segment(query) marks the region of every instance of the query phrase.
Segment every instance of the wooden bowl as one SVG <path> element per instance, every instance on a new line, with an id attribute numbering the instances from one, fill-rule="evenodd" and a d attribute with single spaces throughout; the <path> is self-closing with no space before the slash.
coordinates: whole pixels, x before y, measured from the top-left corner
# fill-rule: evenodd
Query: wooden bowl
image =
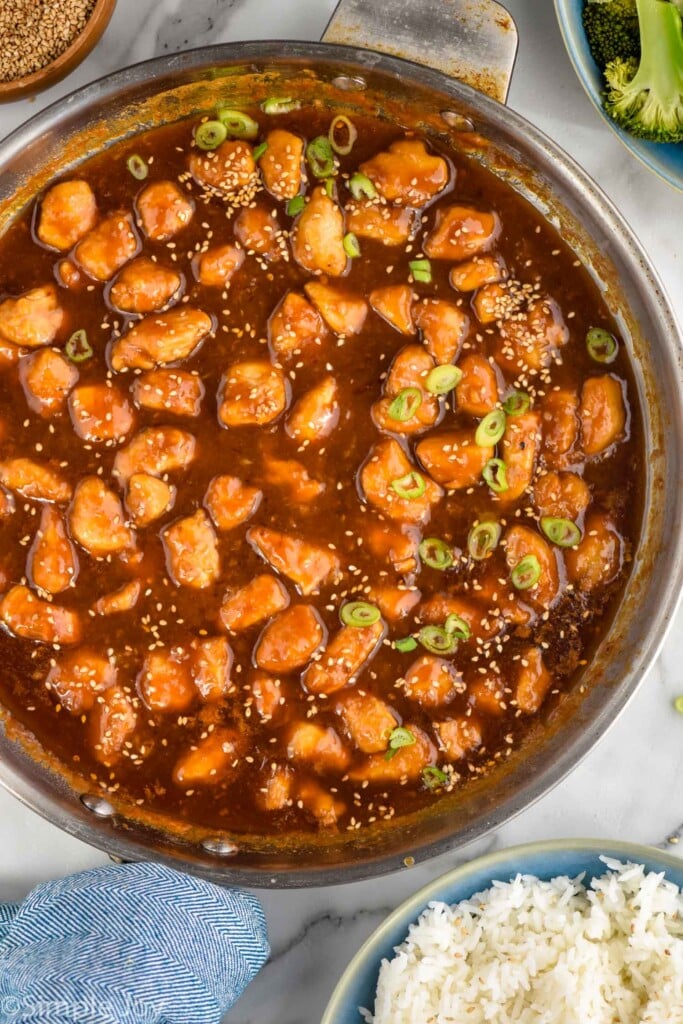
<path id="1" fill-rule="evenodd" d="M 100 39 L 112 16 L 117 0 L 98 0 L 84 28 L 62 54 L 38 71 L 10 81 L 0 83 L 0 103 L 14 100 L 40 92 L 62 79 L 78 66 L 92 50 Z"/>

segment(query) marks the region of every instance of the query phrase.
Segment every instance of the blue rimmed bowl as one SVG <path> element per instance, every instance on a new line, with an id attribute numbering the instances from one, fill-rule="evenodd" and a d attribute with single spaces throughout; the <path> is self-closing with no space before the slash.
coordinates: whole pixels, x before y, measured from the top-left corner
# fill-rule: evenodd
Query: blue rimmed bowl
<path id="1" fill-rule="evenodd" d="M 653 143 L 637 139 L 620 129 L 602 108 L 603 77 L 591 54 L 582 24 L 582 11 L 585 0 L 554 0 L 557 17 L 567 51 L 576 73 L 587 94 L 604 121 L 632 154 L 657 175 L 678 190 L 683 191 L 683 143 L 673 144 Z"/>
<path id="2" fill-rule="evenodd" d="M 649 871 L 664 872 L 668 880 L 683 888 L 683 859 L 651 847 L 623 842 L 575 839 L 539 842 L 515 847 L 480 857 L 449 872 L 427 885 L 397 908 L 366 941 L 345 970 L 324 1013 L 321 1024 L 361 1024 L 360 1006 L 372 1010 L 380 967 L 383 959 L 392 957 L 394 948 L 404 940 L 410 926 L 433 900 L 453 904 L 489 887 L 494 880 L 509 881 L 519 873 L 533 875 L 545 881 L 559 875 L 576 876 L 585 871 L 589 878 L 607 871 L 601 856 L 643 864 Z"/>

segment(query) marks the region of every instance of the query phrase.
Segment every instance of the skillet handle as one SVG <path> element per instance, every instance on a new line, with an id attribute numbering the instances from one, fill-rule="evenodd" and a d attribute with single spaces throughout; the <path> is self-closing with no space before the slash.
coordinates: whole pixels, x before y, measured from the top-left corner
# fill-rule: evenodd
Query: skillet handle
<path id="1" fill-rule="evenodd" d="M 340 0 L 323 35 L 323 42 L 344 44 L 398 56 L 440 71 L 462 81 L 502 102 L 506 99 L 517 50 L 518 35 L 515 23 L 503 6 L 493 0 Z"/>

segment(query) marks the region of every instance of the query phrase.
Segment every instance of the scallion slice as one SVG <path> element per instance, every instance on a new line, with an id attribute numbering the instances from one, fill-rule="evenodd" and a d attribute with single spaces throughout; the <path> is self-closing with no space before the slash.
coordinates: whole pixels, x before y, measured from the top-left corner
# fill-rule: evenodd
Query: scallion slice
<path id="1" fill-rule="evenodd" d="M 401 748 L 404 748 L 415 744 L 416 738 L 410 730 L 404 727 L 396 727 L 390 734 L 388 740 L 388 748 L 385 754 L 385 759 L 389 760 L 395 756 Z"/>
<path id="2" fill-rule="evenodd" d="M 503 408 L 506 414 L 510 417 L 515 417 L 520 415 L 527 411 L 531 405 L 531 398 L 526 392 L 515 390 L 506 398 L 503 404 Z"/>
<path id="3" fill-rule="evenodd" d="M 268 144 L 264 141 L 254 148 L 253 155 L 253 160 L 257 161 L 265 154 L 268 148 Z"/>
<path id="4" fill-rule="evenodd" d="M 345 115 L 338 115 L 333 119 L 328 132 L 328 139 L 333 150 L 338 154 L 344 156 L 350 153 L 358 136 L 358 132 L 352 121 Z M 340 142 L 338 136 L 343 132 L 346 136 L 346 142 Z"/>
<path id="5" fill-rule="evenodd" d="M 471 638 L 471 628 L 463 617 L 455 613 L 451 613 L 447 617 L 444 624 L 444 628 L 448 634 L 455 636 L 459 640 L 465 641 Z"/>
<path id="6" fill-rule="evenodd" d="M 511 580 L 516 589 L 521 590 L 526 590 L 536 585 L 540 578 L 542 570 L 539 562 L 535 555 L 527 555 L 511 570 Z"/>
<path id="7" fill-rule="evenodd" d="M 496 493 L 502 493 L 508 490 L 509 486 L 507 480 L 507 468 L 505 463 L 502 459 L 494 458 L 488 461 L 484 467 L 482 475 L 488 486 Z"/>
<path id="8" fill-rule="evenodd" d="M 419 546 L 419 552 L 421 560 L 430 567 L 437 570 L 444 571 L 453 565 L 454 559 L 452 550 L 447 543 L 439 538 L 430 537 L 422 540 Z"/>
<path id="9" fill-rule="evenodd" d="M 219 120 L 209 120 L 197 126 L 194 135 L 194 139 L 197 146 L 201 149 L 207 151 L 214 150 L 220 146 L 227 138 L 227 130 L 225 125 Z"/>
<path id="10" fill-rule="evenodd" d="M 418 645 L 417 640 L 411 636 L 400 638 L 394 641 L 393 645 L 395 649 L 402 653 L 410 652 L 416 649 Z"/>
<path id="11" fill-rule="evenodd" d="M 431 653 L 439 655 L 442 654 L 452 654 L 457 650 L 458 644 L 458 639 L 455 634 L 447 631 L 444 627 L 435 625 L 427 625 L 420 630 L 417 637 L 421 645 Z"/>
<path id="12" fill-rule="evenodd" d="M 599 363 L 608 364 L 612 363 L 616 359 L 618 352 L 618 343 L 614 336 L 608 331 L 602 328 L 592 328 L 587 332 L 586 339 L 586 344 L 588 352 L 592 359 Z"/>
<path id="13" fill-rule="evenodd" d="M 268 97 L 261 105 L 261 110 L 268 115 L 275 115 L 287 113 L 299 109 L 301 105 L 300 101 L 289 97 Z"/>
<path id="14" fill-rule="evenodd" d="M 502 528 L 499 523 L 491 521 L 486 521 L 478 524 L 471 529 L 468 538 L 468 550 L 471 557 L 475 560 L 483 560 L 490 555 L 493 550 L 498 546 L 502 532 Z"/>
<path id="15" fill-rule="evenodd" d="M 352 601 L 343 605 L 340 610 L 340 618 L 343 624 L 352 627 L 361 628 L 373 625 L 381 619 L 381 613 L 377 607 L 367 602 L 361 601 Z"/>
<path id="16" fill-rule="evenodd" d="M 132 154 L 127 160 L 127 167 L 132 176 L 139 181 L 145 180 L 148 176 L 149 172 L 148 166 L 144 159 L 138 154 Z"/>
<path id="17" fill-rule="evenodd" d="M 553 517 L 541 517 L 540 524 L 543 532 L 550 541 L 560 547 L 566 548 L 576 546 L 581 540 L 582 536 L 580 528 L 571 520 L 567 518 Z"/>
<path id="18" fill-rule="evenodd" d="M 298 215 L 304 209 L 305 203 L 305 197 L 302 195 L 297 195 L 288 201 L 285 208 L 287 215 L 294 217 Z"/>
<path id="19" fill-rule="evenodd" d="M 480 422 L 475 433 L 475 443 L 481 447 L 486 447 L 495 446 L 502 438 L 505 431 L 506 421 L 506 413 L 501 409 L 495 409 L 487 414 Z"/>
<path id="20" fill-rule="evenodd" d="M 360 246 L 356 234 L 349 232 L 343 236 L 343 245 L 346 255 L 350 258 L 358 258 L 361 254 Z"/>
<path id="21" fill-rule="evenodd" d="M 422 394 L 419 388 L 409 387 L 401 390 L 392 401 L 389 405 L 387 412 L 390 418 L 398 422 L 405 422 L 411 419 L 415 414 L 419 408 L 422 402 Z"/>
<path id="22" fill-rule="evenodd" d="M 217 111 L 217 118 L 224 126 L 228 135 L 234 138 L 245 139 L 251 140 L 257 138 L 259 131 L 259 126 L 257 122 L 244 112 L 232 108 L 220 107 Z"/>
<path id="23" fill-rule="evenodd" d="M 462 378 L 463 374 L 461 370 L 457 367 L 449 364 L 443 364 L 432 368 L 427 375 L 425 381 L 425 386 L 426 390 L 433 394 L 439 395 L 443 395 L 448 393 L 455 388 Z"/>
<path id="24" fill-rule="evenodd" d="M 348 188 L 355 199 L 359 200 L 362 198 L 374 199 L 377 195 L 377 190 L 370 178 L 366 175 L 360 172 L 355 172 L 348 181 Z"/>
<path id="25" fill-rule="evenodd" d="M 428 789 L 433 790 L 438 788 L 446 784 L 448 780 L 447 774 L 436 766 L 430 765 L 422 768 L 422 778 L 424 783 Z"/>
<path id="26" fill-rule="evenodd" d="M 318 136 L 308 143 L 305 150 L 306 158 L 312 173 L 317 178 L 328 178 L 336 173 L 336 168 L 333 150 L 328 138 L 324 136 Z"/>
<path id="27" fill-rule="evenodd" d="M 426 487 L 426 482 L 423 476 L 418 472 L 413 470 L 409 472 L 402 477 L 392 480 L 390 486 L 395 493 L 401 498 L 405 500 L 415 500 L 421 497 L 425 493 Z"/>
<path id="28" fill-rule="evenodd" d="M 414 280 L 421 283 L 431 283 L 432 277 L 431 262 L 427 259 L 420 259 L 409 262 L 409 268 Z"/>

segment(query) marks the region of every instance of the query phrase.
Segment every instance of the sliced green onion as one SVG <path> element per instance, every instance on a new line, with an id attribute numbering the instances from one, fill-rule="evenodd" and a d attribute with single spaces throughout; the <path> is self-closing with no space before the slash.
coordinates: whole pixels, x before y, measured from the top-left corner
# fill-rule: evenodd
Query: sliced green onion
<path id="1" fill-rule="evenodd" d="M 516 589 L 521 590 L 527 590 L 534 586 L 539 580 L 541 576 L 541 566 L 535 555 L 527 555 L 511 570 L 511 580 Z"/>
<path id="2" fill-rule="evenodd" d="M 366 175 L 360 172 L 355 172 L 348 181 L 348 187 L 354 198 L 358 200 L 363 198 L 374 199 L 377 195 L 377 190 L 370 178 Z"/>
<path id="3" fill-rule="evenodd" d="M 463 373 L 458 367 L 448 364 L 444 364 L 437 366 L 430 370 L 425 379 L 425 387 L 430 393 L 438 395 L 443 395 L 448 393 L 455 388 L 462 378 Z"/>
<path id="4" fill-rule="evenodd" d="M 501 409 L 497 409 L 488 413 L 480 422 L 475 433 L 475 442 L 478 446 L 483 447 L 495 446 L 502 438 L 505 431 L 506 421 L 506 413 Z"/>
<path id="5" fill-rule="evenodd" d="M 254 148 L 253 153 L 253 160 L 257 161 L 265 154 L 268 148 L 268 143 L 264 141 Z"/>
<path id="6" fill-rule="evenodd" d="M 326 178 L 335 174 L 336 170 L 334 155 L 331 145 L 328 138 L 324 136 L 318 136 L 308 143 L 305 150 L 306 158 L 312 173 L 317 178 Z"/>
<path id="7" fill-rule="evenodd" d="M 468 550 L 471 557 L 476 560 L 484 560 L 498 546 L 502 532 L 502 528 L 499 523 L 491 521 L 487 521 L 478 524 L 471 529 L 468 538 Z"/>
<path id="8" fill-rule="evenodd" d="M 582 535 L 580 528 L 571 520 L 567 518 L 549 517 L 541 517 L 540 524 L 543 532 L 550 541 L 560 547 L 573 547 L 581 541 Z"/>
<path id="9" fill-rule="evenodd" d="M 344 604 L 340 610 L 340 619 L 345 625 L 360 628 L 374 625 L 381 617 L 381 613 L 377 607 L 367 602 L 361 601 L 355 601 Z"/>
<path id="10" fill-rule="evenodd" d="M 86 331 L 83 329 L 79 329 L 72 334 L 66 343 L 65 348 L 65 354 L 72 362 L 77 363 L 85 362 L 93 356 L 93 350 L 89 343 Z"/>
<path id="11" fill-rule="evenodd" d="M 394 641 L 393 647 L 400 652 L 404 653 L 412 651 L 416 649 L 418 645 L 417 640 L 411 636 L 400 638 Z"/>
<path id="12" fill-rule="evenodd" d="M 225 125 L 219 120 L 210 120 L 198 125 L 195 131 L 194 139 L 198 147 L 203 150 L 215 150 L 224 142 L 227 137 L 227 130 Z"/>
<path id="13" fill-rule="evenodd" d="M 388 748 L 384 759 L 389 760 L 397 754 L 399 749 L 410 746 L 415 744 L 416 740 L 414 734 L 404 727 L 396 727 L 390 734 L 388 740 Z"/>
<path id="14" fill-rule="evenodd" d="M 531 397 L 525 392 L 516 390 L 512 392 L 504 402 L 503 407 L 506 414 L 511 417 L 515 417 L 521 415 L 529 409 L 531 405 Z"/>
<path id="15" fill-rule="evenodd" d="M 419 388 L 412 387 L 402 389 L 390 404 L 387 411 L 390 418 L 399 422 L 405 422 L 411 419 L 415 414 L 419 408 L 422 402 L 422 394 Z"/>
<path id="16" fill-rule="evenodd" d="M 616 359 L 618 352 L 618 343 L 614 336 L 606 330 L 601 328 L 592 328 L 587 332 L 586 339 L 586 344 L 588 352 L 592 359 L 600 363 L 607 364 L 611 363 Z"/>
<path id="17" fill-rule="evenodd" d="M 438 538 L 427 538 L 422 540 L 419 546 L 419 553 L 423 562 L 431 568 L 443 571 L 452 566 L 454 559 L 451 548 L 442 540 Z"/>
<path id="18" fill-rule="evenodd" d="M 241 111 L 230 108 L 220 107 L 217 111 L 217 115 L 218 119 L 224 126 L 228 135 L 234 138 L 247 139 L 254 139 L 258 136 L 259 130 L 259 126 L 257 122 L 248 115 Z"/>
<path id="19" fill-rule="evenodd" d="M 458 644 L 458 639 L 455 634 L 447 631 L 444 627 L 435 625 L 429 625 L 422 628 L 419 632 L 417 637 L 421 645 L 431 653 L 437 654 L 452 654 L 457 650 Z"/>
<path id="20" fill-rule="evenodd" d="M 305 197 L 302 195 L 297 195 L 288 201 L 286 205 L 286 211 L 287 215 L 294 217 L 301 213 L 305 205 Z"/>
<path id="21" fill-rule="evenodd" d="M 356 235 L 349 231 L 343 238 L 343 245 L 346 255 L 350 258 L 358 258 L 361 254 L 361 249 Z"/>
<path id="22" fill-rule="evenodd" d="M 300 108 L 301 104 L 298 100 L 287 97 L 268 97 L 261 105 L 261 110 L 268 115 L 276 115 L 291 112 Z"/>
<path id="23" fill-rule="evenodd" d="M 424 783 L 430 790 L 434 790 L 447 783 L 448 779 L 447 774 L 437 767 L 438 766 L 430 765 L 422 768 L 422 778 Z"/>
<path id="24" fill-rule="evenodd" d="M 678 696 L 674 701 L 674 708 L 678 713 L 683 714 L 683 696 Z"/>
<path id="25" fill-rule="evenodd" d="M 335 199 L 335 180 L 332 176 L 324 180 L 324 186 L 326 195 L 331 199 Z"/>
<path id="26" fill-rule="evenodd" d="M 144 159 L 138 154 L 132 154 L 127 160 L 127 168 L 134 178 L 139 181 L 145 180 L 148 176 L 149 170 L 148 166 Z"/>
<path id="27" fill-rule="evenodd" d="M 488 461 L 484 467 L 482 475 L 485 481 L 491 489 L 496 493 L 502 493 L 508 490 L 509 486 L 507 480 L 507 468 L 505 463 L 502 459 L 494 458 Z"/>
<path id="28" fill-rule="evenodd" d="M 459 640 L 467 641 L 471 636 L 471 628 L 463 617 L 455 613 L 451 613 L 447 617 L 444 624 L 444 628 L 449 635 L 453 635 Z"/>
<path id="29" fill-rule="evenodd" d="M 333 150 L 338 154 L 344 156 L 350 153 L 358 136 L 357 129 L 351 120 L 345 115 L 338 115 L 333 119 L 328 132 L 328 139 Z M 344 130 L 348 138 L 346 142 L 340 144 L 336 136 Z"/>
<path id="30" fill-rule="evenodd" d="M 425 493 L 426 487 L 426 482 L 423 476 L 417 471 L 411 471 L 402 477 L 391 481 L 390 486 L 399 497 L 406 500 L 414 500 L 419 498 Z"/>
<path id="31" fill-rule="evenodd" d="M 420 259 L 409 262 L 409 268 L 415 281 L 423 283 L 431 283 L 432 279 L 431 264 L 428 259 Z"/>

